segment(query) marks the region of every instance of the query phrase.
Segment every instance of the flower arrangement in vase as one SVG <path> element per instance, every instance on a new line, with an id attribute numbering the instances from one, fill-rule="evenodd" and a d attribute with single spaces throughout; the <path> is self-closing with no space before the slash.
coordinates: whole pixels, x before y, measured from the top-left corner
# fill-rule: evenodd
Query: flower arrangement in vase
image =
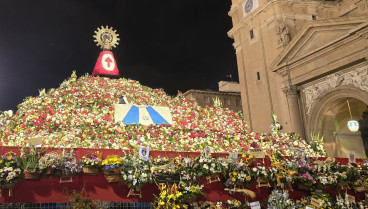
<path id="1" fill-rule="evenodd" d="M 204 196 L 204 192 L 203 189 L 204 185 L 194 184 L 190 183 L 180 182 L 178 185 L 178 191 L 182 194 L 179 198 L 180 201 L 184 203 L 190 203 L 194 202 L 195 199 L 200 196 Z"/>
<path id="2" fill-rule="evenodd" d="M 24 179 L 31 180 L 37 180 L 39 179 L 42 172 L 42 170 L 39 164 L 39 160 L 41 157 L 41 153 L 36 147 L 32 146 L 28 147 L 30 148 L 25 147 L 21 147 L 20 150 L 21 156 L 20 154 L 19 160 L 20 164 L 24 171 Z"/>
<path id="3" fill-rule="evenodd" d="M 120 180 L 120 167 L 121 167 L 123 162 L 122 158 L 116 155 L 108 155 L 107 158 L 102 161 L 102 171 L 106 179 L 109 183 L 119 182 Z"/>
<path id="4" fill-rule="evenodd" d="M 123 182 L 127 185 L 130 189 L 128 196 L 133 195 L 137 195 L 141 196 L 140 194 L 142 186 L 147 183 L 152 182 L 152 177 L 149 166 L 150 164 L 150 158 L 146 161 L 144 160 L 136 154 L 132 155 L 125 155 L 123 158 L 123 164 L 121 168 L 120 169 Z"/>
<path id="5" fill-rule="evenodd" d="M 163 184 L 158 188 L 160 189 L 160 193 L 157 197 L 156 195 L 155 198 L 156 209 L 163 209 L 182 208 L 186 208 L 180 199 L 181 198 L 183 194 L 179 190 L 178 186 L 176 184 L 170 185 Z"/>
<path id="6" fill-rule="evenodd" d="M 9 189 L 9 196 L 12 196 L 12 190 L 15 186 L 18 181 L 21 180 L 21 176 L 22 172 L 20 165 L 16 157 L 16 154 L 12 152 L 7 152 L 0 160 L 0 189 L 5 189 L 5 188 Z M 0 197 L 1 195 L 1 191 L 0 191 Z"/>
<path id="7" fill-rule="evenodd" d="M 83 168 L 83 173 L 89 175 L 97 175 L 101 166 L 102 162 L 102 152 L 96 151 L 95 153 L 91 153 L 84 156 L 82 158 L 80 162 Z"/>
<path id="8" fill-rule="evenodd" d="M 193 168 L 197 171 L 197 175 L 199 178 L 202 177 L 206 177 L 206 178 L 209 183 L 213 182 L 220 181 L 220 179 L 219 175 L 223 173 L 224 169 L 224 168 L 217 158 L 210 156 L 205 156 L 204 154 L 200 154 L 202 155 L 198 157 L 194 160 Z"/>
<path id="9" fill-rule="evenodd" d="M 41 157 L 38 162 L 41 170 L 45 170 L 45 173 L 48 175 L 53 175 L 56 168 L 60 166 L 61 162 L 61 157 L 58 153 L 54 152 L 51 152 L 47 153 L 42 156 Z"/>
<path id="10" fill-rule="evenodd" d="M 62 154 L 61 161 L 60 165 L 57 167 L 56 172 L 61 178 L 60 179 L 60 183 L 65 182 L 72 182 L 72 177 L 78 174 L 82 171 L 82 166 L 81 166 L 76 158 L 75 154 L 73 151 L 73 149 L 70 149 L 69 152 L 63 150 Z M 65 178 L 69 178 L 69 180 L 65 181 L 62 180 Z"/>
<path id="11" fill-rule="evenodd" d="M 244 158 L 236 159 L 230 159 L 228 158 L 229 161 L 228 166 L 225 173 L 225 179 L 224 185 L 229 188 L 233 188 L 246 186 L 250 186 L 252 178 L 251 172 L 247 162 L 245 158 L 245 163 L 243 159 Z"/>
<path id="12" fill-rule="evenodd" d="M 158 156 L 152 160 L 151 168 L 150 168 L 153 178 L 159 183 L 164 183 L 168 182 L 173 183 L 178 183 L 180 179 L 180 171 L 179 167 L 181 162 L 181 157 L 171 158 Z"/>

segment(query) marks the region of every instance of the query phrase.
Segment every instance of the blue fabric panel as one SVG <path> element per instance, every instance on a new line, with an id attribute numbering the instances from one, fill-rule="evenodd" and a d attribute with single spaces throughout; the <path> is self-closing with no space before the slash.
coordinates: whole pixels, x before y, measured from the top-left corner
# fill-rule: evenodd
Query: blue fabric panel
<path id="1" fill-rule="evenodd" d="M 164 123 L 169 124 L 159 113 L 150 106 L 149 105 L 146 109 L 150 116 L 154 124 L 158 124 L 160 125 Z"/>
<path id="2" fill-rule="evenodd" d="M 139 124 L 139 109 L 138 107 L 133 105 L 124 118 L 122 122 L 126 124 Z"/>

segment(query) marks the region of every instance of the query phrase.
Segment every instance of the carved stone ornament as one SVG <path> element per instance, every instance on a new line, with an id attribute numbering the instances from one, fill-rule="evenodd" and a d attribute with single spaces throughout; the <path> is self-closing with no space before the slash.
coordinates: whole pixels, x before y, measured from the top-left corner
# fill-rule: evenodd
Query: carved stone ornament
<path id="1" fill-rule="evenodd" d="M 275 27 L 275 31 L 278 36 L 279 36 L 278 41 L 278 43 L 283 45 L 284 46 L 288 44 L 290 42 L 290 38 L 288 29 L 286 25 L 283 21 L 279 20 L 276 20 Z"/>
<path id="2" fill-rule="evenodd" d="M 368 66 L 365 66 L 352 71 L 342 74 L 337 73 L 326 76 L 326 80 L 308 87 L 303 90 L 305 97 L 305 102 L 306 110 L 307 114 L 310 114 L 311 107 L 312 107 L 315 101 L 323 96 L 328 92 L 339 86 L 351 86 L 356 87 L 364 91 L 368 92 Z"/>

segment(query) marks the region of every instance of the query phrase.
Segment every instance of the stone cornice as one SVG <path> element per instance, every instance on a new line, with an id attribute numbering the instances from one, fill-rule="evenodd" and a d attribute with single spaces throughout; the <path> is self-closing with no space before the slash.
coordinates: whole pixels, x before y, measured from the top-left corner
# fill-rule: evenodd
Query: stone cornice
<path id="1" fill-rule="evenodd" d="M 359 35 L 363 36 L 364 33 L 360 34 L 354 37 L 355 32 L 356 33 L 363 28 L 367 26 L 368 23 L 364 23 L 358 26 L 359 27 L 354 27 L 350 30 L 346 32 L 346 34 L 332 41 L 310 51 L 306 54 L 300 57 L 294 59 L 290 58 L 292 51 L 299 47 L 297 45 L 300 41 L 307 40 L 308 36 L 312 36 L 314 32 L 316 32 L 314 28 L 322 28 L 322 30 L 326 30 L 321 27 L 330 27 L 336 25 L 346 25 L 357 24 L 361 23 L 365 21 L 367 17 L 360 17 L 356 18 L 338 18 L 322 20 L 310 22 L 305 25 L 293 39 L 286 47 L 269 67 L 271 71 L 278 71 L 283 68 L 285 64 L 284 62 L 287 61 L 290 68 L 294 68 L 296 63 L 300 64 L 309 62 L 315 59 L 309 55 L 313 54 L 317 56 L 321 56 L 322 55 L 317 53 L 326 53 L 325 49 L 326 50 L 335 50 L 334 48 L 328 47 L 337 44 L 344 44 L 340 41 L 349 37 L 353 39 L 358 38 Z"/>
<path id="2" fill-rule="evenodd" d="M 262 13 L 267 9 L 272 6 L 276 4 L 292 4 L 294 5 L 299 3 L 304 5 L 302 6 L 314 4 L 315 5 L 321 5 L 321 1 L 307 1 L 309 2 L 301 1 L 297 2 L 292 0 L 273 0 L 268 2 L 265 5 L 261 6 L 254 11 L 249 14 L 241 19 L 236 25 L 234 25 L 232 29 L 228 31 L 228 37 L 233 38 L 235 33 L 247 24 L 249 20 L 251 20 L 255 18 Z M 233 14 L 238 8 L 241 4 L 240 1 L 234 6 L 232 6 L 229 12 L 229 16 L 232 16 Z M 328 7 L 328 5 L 325 5 L 329 2 L 324 2 L 324 7 Z M 331 8 L 336 6 L 334 5 L 329 7 L 331 7 Z"/>
<path id="3" fill-rule="evenodd" d="M 185 95 L 187 95 L 191 93 L 206 94 L 218 95 L 231 96 L 239 96 L 242 94 L 239 92 L 229 92 L 219 91 L 207 90 L 191 89 L 182 94 Z"/>

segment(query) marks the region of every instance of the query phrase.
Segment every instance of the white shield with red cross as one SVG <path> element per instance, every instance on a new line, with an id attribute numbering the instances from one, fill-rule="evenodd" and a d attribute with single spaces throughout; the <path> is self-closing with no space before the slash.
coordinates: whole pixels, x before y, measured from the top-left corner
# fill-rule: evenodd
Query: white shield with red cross
<path id="1" fill-rule="evenodd" d="M 115 76 L 119 76 L 119 71 L 117 67 L 115 59 L 112 52 L 110 51 L 102 51 L 99 56 L 93 71 L 92 76 L 101 75 Z"/>

